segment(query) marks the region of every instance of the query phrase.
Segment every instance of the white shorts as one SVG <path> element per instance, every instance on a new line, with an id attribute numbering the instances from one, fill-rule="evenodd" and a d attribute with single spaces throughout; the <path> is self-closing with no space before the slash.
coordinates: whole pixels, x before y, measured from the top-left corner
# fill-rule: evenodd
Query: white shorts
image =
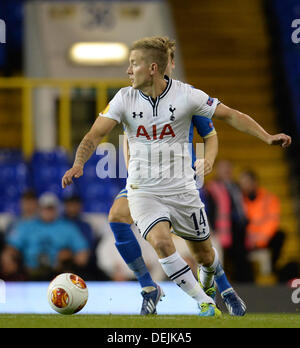
<path id="1" fill-rule="evenodd" d="M 146 239 L 147 235 L 156 224 L 163 221 L 168 221 L 172 227 L 172 232 L 186 240 L 197 241 L 202 241 L 206 240 L 210 237 L 209 226 L 204 206 L 200 199 L 198 190 L 194 190 L 186 193 L 165 196 L 143 193 L 137 193 L 129 194 L 128 197 L 130 211 L 133 219 L 139 229 L 142 236 Z"/>

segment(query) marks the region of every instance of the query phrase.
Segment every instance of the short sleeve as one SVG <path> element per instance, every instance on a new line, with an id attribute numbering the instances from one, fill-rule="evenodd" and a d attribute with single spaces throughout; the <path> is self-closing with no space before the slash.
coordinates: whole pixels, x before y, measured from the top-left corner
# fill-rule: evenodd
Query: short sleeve
<path id="1" fill-rule="evenodd" d="M 193 114 L 196 115 L 200 115 L 211 119 L 214 114 L 216 108 L 219 103 L 219 101 L 217 98 L 213 98 L 204 92 L 198 89 L 196 89 L 191 86 L 189 86 L 188 97 L 188 103 L 191 105 Z"/>
<path id="2" fill-rule="evenodd" d="M 121 91 L 119 91 L 109 103 L 106 107 L 99 115 L 108 118 L 112 119 L 120 123 L 122 122 L 122 118 L 124 113 L 123 97 L 122 99 Z"/>
<path id="3" fill-rule="evenodd" d="M 194 115 L 192 119 L 193 124 L 195 128 L 196 128 L 199 135 L 203 138 L 216 134 L 212 120 L 211 120 L 206 117 L 195 115 Z"/>

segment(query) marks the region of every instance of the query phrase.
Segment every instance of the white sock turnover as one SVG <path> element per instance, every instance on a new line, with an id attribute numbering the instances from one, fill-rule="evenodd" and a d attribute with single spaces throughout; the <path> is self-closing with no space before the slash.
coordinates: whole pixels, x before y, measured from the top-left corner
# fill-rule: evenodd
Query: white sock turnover
<path id="1" fill-rule="evenodd" d="M 214 301 L 208 296 L 205 293 L 195 278 L 189 266 L 176 251 L 175 253 L 164 259 L 159 259 L 159 263 L 160 262 L 164 271 L 170 279 L 176 283 L 180 288 L 190 296 L 196 300 L 199 304 L 204 303 L 210 303 L 214 304 Z"/>
<path id="2" fill-rule="evenodd" d="M 219 262 L 219 259 L 217 250 L 213 247 L 215 254 L 214 260 L 211 266 L 208 267 L 200 266 L 200 281 L 204 288 L 205 289 L 207 289 L 213 286 L 215 272 Z"/>

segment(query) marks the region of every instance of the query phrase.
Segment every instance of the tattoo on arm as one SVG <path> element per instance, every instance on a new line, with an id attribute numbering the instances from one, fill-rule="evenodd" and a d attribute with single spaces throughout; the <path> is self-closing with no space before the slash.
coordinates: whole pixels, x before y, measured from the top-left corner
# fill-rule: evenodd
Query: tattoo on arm
<path id="1" fill-rule="evenodd" d="M 77 150 L 75 159 L 74 164 L 75 165 L 84 166 L 84 165 L 92 155 L 96 148 L 95 144 L 91 140 L 86 137 L 84 137 L 79 146 Z"/>

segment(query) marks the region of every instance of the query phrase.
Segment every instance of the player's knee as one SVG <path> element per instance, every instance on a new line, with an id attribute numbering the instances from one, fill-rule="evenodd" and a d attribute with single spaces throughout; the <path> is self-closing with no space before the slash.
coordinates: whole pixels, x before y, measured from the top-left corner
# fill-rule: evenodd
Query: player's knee
<path id="1" fill-rule="evenodd" d="M 212 248 L 210 248 L 210 249 L 202 251 L 198 256 L 198 263 L 202 264 L 204 266 L 208 267 L 212 265 L 214 261 L 215 257 L 214 252 Z"/>
<path id="2" fill-rule="evenodd" d="M 109 212 L 108 219 L 109 223 L 123 223 L 132 224 L 132 220 L 130 215 L 126 216 L 120 212 L 120 210 L 113 206 L 110 210 Z"/>
<path id="3" fill-rule="evenodd" d="M 167 238 L 158 238 L 156 239 L 152 239 L 151 242 L 152 245 L 159 257 L 160 258 L 164 258 L 169 256 L 173 254 L 176 250 L 173 243 L 171 239 Z"/>
<path id="4" fill-rule="evenodd" d="M 109 223 L 116 222 L 121 222 L 120 219 L 120 215 L 117 209 L 113 209 L 115 208 L 113 207 L 112 206 L 109 212 L 108 219 Z"/>
<path id="5" fill-rule="evenodd" d="M 199 246 L 200 247 L 193 250 L 193 255 L 197 263 L 202 265 L 208 267 L 213 264 L 215 258 L 215 254 L 213 248 L 209 245 L 205 245 L 200 242 Z"/>

